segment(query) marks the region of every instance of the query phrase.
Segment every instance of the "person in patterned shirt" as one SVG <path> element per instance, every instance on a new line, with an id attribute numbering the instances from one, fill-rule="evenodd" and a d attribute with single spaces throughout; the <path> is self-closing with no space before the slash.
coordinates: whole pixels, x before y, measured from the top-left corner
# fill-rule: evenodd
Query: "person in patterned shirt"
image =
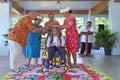
<path id="1" fill-rule="evenodd" d="M 10 66 L 9 64 L 10 69 L 15 70 L 19 70 L 17 69 L 23 65 L 22 62 L 22 46 L 25 46 L 27 43 L 27 38 L 30 31 L 32 31 L 34 33 L 38 33 L 45 29 L 46 28 L 35 28 L 33 25 L 32 20 L 33 20 L 37 17 L 37 13 L 36 11 L 32 11 L 28 13 L 29 14 L 24 17 L 20 19 L 19 20 L 15 25 L 10 32 L 8 36 L 8 44 L 10 52 Z"/>

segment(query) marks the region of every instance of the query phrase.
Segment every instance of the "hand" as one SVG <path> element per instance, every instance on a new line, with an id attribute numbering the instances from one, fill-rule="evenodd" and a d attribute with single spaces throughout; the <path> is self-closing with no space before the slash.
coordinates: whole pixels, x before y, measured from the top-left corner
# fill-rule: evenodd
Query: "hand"
<path id="1" fill-rule="evenodd" d="M 45 30 L 43 30 L 42 33 L 44 35 L 48 32 Z"/>
<path id="2" fill-rule="evenodd" d="M 51 44 L 50 43 L 49 47 L 53 47 L 55 45 Z"/>
<path id="3" fill-rule="evenodd" d="M 47 26 L 44 26 L 45 30 L 48 29 L 46 30 L 51 29 Z"/>
<path id="4" fill-rule="evenodd" d="M 45 29 L 43 28 L 38 28 L 38 32 L 43 32 L 41 31 Z"/>
<path id="5" fill-rule="evenodd" d="M 62 46 L 60 45 L 56 46 L 59 48 Z"/>
<path id="6" fill-rule="evenodd" d="M 53 27 L 59 27 L 59 25 L 53 25 Z"/>
<path id="7" fill-rule="evenodd" d="M 39 29 L 35 28 L 35 29 L 31 31 L 34 33 L 39 33 L 40 32 Z"/>

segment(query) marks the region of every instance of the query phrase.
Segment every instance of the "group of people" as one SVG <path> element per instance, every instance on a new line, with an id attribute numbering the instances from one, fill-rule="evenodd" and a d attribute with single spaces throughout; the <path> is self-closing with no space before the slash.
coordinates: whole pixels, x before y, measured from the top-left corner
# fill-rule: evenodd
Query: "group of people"
<path id="1" fill-rule="evenodd" d="M 36 18 L 37 16 L 37 12 L 35 11 L 31 11 L 29 14 L 18 21 L 10 32 L 8 36 L 8 40 L 10 52 L 10 69 L 17 69 L 23 65 L 22 60 L 22 47 L 25 46 L 26 46 L 26 50 L 25 55 L 27 59 L 28 57 L 28 63 L 24 66 L 29 66 L 31 61 L 31 58 L 34 58 L 35 64 L 33 65 L 38 66 L 38 59 L 40 56 L 41 39 L 41 35 L 46 33 L 48 34 L 46 40 L 46 45 L 48 49 L 48 56 L 49 68 L 52 68 L 52 61 L 54 53 L 57 51 L 60 53 L 61 61 L 61 65 L 64 66 L 65 66 L 65 45 L 67 49 L 67 54 L 70 67 L 77 67 L 76 53 L 79 51 L 79 46 L 81 47 L 81 51 L 80 55 L 83 56 L 91 56 L 92 41 L 92 37 L 94 30 L 93 26 L 92 28 L 91 25 L 93 23 L 89 22 L 91 21 L 87 22 L 87 26 L 82 29 L 81 32 L 81 39 L 82 45 L 79 45 L 79 41 L 78 32 L 76 26 L 76 21 L 75 17 L 71 15 L 72 13 L 72 11 L 70 7 L 66 7 L 68 8 L 62 9 L 60 10 L 60 14 L 61 12 L 65 18 L 63 25 L 60 25 L 59 22 L 54 20 L 54 15 L 55 14 L 51 13 L 48 15 L 49 21 L 45 23 L 45 25 L 43 28 L 40 24 L 42 20 L 41 18 Z M 62 29 L 66 29 L 66 40 L 62 35 L 61 30 L 64 30 Z M 71 62 L 71 54 L 73 58 L 73 65 Z M 86 46 L 88 47 L 87 50 L 89 51 L 86 51 Z M 34 20 L 34 23 L 32 23 L 32 20 Z M 86 38 L 87 40 L 87 46 L 86 43 Z M 87 52 L 85 55 L 84 52 Z M 87 38 L 86 36 L 87 34 Z"/>

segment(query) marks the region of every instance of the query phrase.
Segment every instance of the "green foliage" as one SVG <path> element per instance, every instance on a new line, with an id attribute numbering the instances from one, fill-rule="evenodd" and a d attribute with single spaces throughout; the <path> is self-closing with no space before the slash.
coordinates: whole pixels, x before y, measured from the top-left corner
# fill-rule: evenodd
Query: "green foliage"
<path id="1" fill-rule="evenodd" d="M 96 24 L 95 22 L 96 27 L 96 31 L 98 31 L 100 23 L 101 24 L 103 24 L 105 29 L 109 29 L 108 28 L 109 23 L 107 22 L 109 22 L 108 19 L 109 18 L 99 17 L 97 18 L 95 18 L 95 20 Z"/>
<path id="2" fill-rule="evenodd" d="M 3 34 L 3 37 L 6 38 L 7 38 L 8 34 Z"/>
<path id="3" fill-rule="evenodd" d="M 65 77 L 61 74 L 57 72 L 55 72 L 52 74 L 53 78 L 53 79 L 58 80 L 63 80 L 64 78 Z"/>
<path id="4" fill-rule="evenodd" d="M 96 38 L 95 45 L 97 46 L 104 47 L 104 48 L 109 50 L 112 49 L 113 46 L 115 46 L 119 39 L 118 33 L 116 32 L 112 32 L 108 29 L 106 29 L 99 32 L 96 32 L 95 36 Z"/>
<path id="5" fill-rule="evenodd" d="M 7 38 L 9 33 L 2 34 L 2 36 L 7 39 L 4 41 L 3 41 L 5 46 L 8 46 L 8 42 Z M 13 29 L 11 28 L 9 28 L 8 31 L 11 32 L 9 31 Z"/>
<path id="6" fill-rule="evenodd" d="M 5 46 L 8 46 L 8 40 L 4 41 L 3 41 Z"/>

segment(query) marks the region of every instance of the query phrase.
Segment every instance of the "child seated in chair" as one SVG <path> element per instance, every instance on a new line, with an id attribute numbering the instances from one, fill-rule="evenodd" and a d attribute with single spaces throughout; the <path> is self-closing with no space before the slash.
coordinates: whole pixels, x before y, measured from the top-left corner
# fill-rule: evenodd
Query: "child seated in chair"
<path id="1" fill-rule="evenodd" d="M 64 48 L 65 44 L 65 40 L 60 31 L 58 28 L 52 28 L 52 33 L 48 38 L 47 43 L 48 51 L 48 55 L 49 67 L 50 69 L 53 68 L 52 61 L 55 53 L 57 50 L 60 55 L 63 68 L 65 65 L 65 49 Z"/>

